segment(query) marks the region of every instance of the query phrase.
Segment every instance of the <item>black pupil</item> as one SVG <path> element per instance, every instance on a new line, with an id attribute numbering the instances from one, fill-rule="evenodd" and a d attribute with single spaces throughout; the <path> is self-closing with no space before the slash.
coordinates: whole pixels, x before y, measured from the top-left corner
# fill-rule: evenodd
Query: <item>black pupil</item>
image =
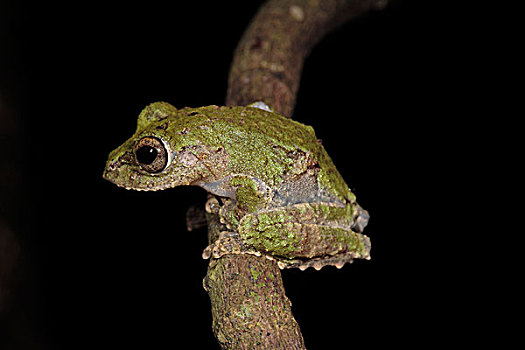
<path id="1" fill-rule="evenodd" d="M 148 165 L 152 163 L 157 158 L 158 152 L 156 149 L 150 146 L 144 146 L 140 148 L 136 151 L 136 155 L 137 159 L 140 163 Z"/>

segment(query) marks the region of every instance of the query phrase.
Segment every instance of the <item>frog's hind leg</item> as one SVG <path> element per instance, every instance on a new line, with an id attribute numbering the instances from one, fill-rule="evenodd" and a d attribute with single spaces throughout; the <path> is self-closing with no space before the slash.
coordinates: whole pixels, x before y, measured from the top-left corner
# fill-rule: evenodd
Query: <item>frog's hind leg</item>
<path id="1" fill-rule="evenodd" d="M 326 265 L 341 267 L 346 263 L 358 258 L 365 259 L 370 259 L 370 241 L 368 237 L 352 229 L 353 222 L 351 209 L 337 206 L 326 203 L 303 203 L 287 207 L 263 210 L 243 217 L 238 227 L 240 238 L 243 244 L 263 254 L 271 256 L 277 259 L 281 268 L 290 267 L 306 268 L 311 266 L 318 269 Z"/>
<path id="2" fill-rule="evenodd" d="M 363 258 L 370 261 L 370 241 L 367 236 L 363 235 L 363 238 L 366 242 L 368 255 L 364 256 L 357 254 L 357 255 L 353 252 L 342 252 L 337 254 L 333 256 L 321 257 L 314 258 L 303 260 L 305 259 L 297 259 L 286 261 L 279 261 L 278 264 L 281 269 L 286 268 L 298 268 L 302 271 L 306 270 L 307 268 L 312 267 L 318 270 L 325 266 L 334 266 L 338 269 L 340 269 L 347 263 L 352 263 L 354 259 L 359 258 Z"/>
<path id="3" fill-rule="evenodd" d="M 188 209 L 186 213 L 186 221 L 187 231 L 191 231 L 199 229 L 207 226 L 206 214 L 204 208 L 195 205 L 191 205 Z"/>

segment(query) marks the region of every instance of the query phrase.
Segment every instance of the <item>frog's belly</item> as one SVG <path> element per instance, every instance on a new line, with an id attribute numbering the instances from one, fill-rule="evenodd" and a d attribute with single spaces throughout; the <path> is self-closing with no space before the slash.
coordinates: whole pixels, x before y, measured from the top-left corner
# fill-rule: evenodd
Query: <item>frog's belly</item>
<path id="1" fill-rule="evenodd" d="M 282 207 L 295 204 L 304 203 L 317 203 L 321 202 L 326 203 L 332 203 L 337 206 L 345 206 L 345 204 L 338 200 L 333 196 L 331 196 L 321 190 L 316 177 L 307 174 L 303 174 L 290 181 L 283 182 L 278 188 L 273 191 L 273 197 L 269 207 L 271 208 Z"/>

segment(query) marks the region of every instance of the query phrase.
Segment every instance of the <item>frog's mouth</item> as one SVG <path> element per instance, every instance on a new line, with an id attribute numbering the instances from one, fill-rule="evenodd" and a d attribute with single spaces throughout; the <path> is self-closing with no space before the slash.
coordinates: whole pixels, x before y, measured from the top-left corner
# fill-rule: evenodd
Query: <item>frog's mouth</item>
<path id="1" fill-rule="evenodd" d="M 136 175 L 133 174 L 132 165 L 125 162 L 123 162 L 119 159 L 120 160 L 113 161 L 109 160 L 106 165 L 103 175 L 104 179 L 109 181 L 118 186 L 129 190 L 131 189 L 135 189 L 134 182 Z"/>
<path id="2" fill-rule="evenodd" d="M 139 168 L 134 160 L 134 157 L 128 152 L 115 159 L 109 159 L 107 163 L 103 174 L 103 178 L 122 188 L 129 190 L 150 191 L 154 191 L 166 188 L 166 185 L 162 186 L 162 179 L 147 179 L 150 178 L 149 174 L 139 170 Z"/>
<path id="3" fill-rule="evenodd" d="M 175 186 L 162 177 L 149 174 L 143 171 L 137 170 L 137 166 L 126 164 L 122 164 L 108 163 L 103 174 L 103 178 L 122 188 L 129 190 L 146 191 L 155 191 L 170 188 Z"/>
<path id="4" fill-rule="evenodd" d="M 132 155 L 126 153 L 119 157 L 109 159 L 103 173 L 103 178 L 118 186 L 128 190 L 145 191 L 157 191 L 184 185 L 192 185 L 193 180 L 191 176 L 184 173 L 184 167 L 172 166 L 158 173 L 151 173 L 146 171 L 139 166 Z"/>

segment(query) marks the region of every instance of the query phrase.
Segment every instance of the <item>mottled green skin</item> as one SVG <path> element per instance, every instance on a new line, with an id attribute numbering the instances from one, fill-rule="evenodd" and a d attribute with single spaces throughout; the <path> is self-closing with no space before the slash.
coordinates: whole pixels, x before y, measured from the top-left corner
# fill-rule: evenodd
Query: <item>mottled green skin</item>
<path id="1" fill-rule="evenodd" d="M 138 190 L 159 190 L 182 185 L 198 185 L 225 200 L 221 210 L 221 220 L 226 230 L 238 233 L 237 245 L 232 246 L 230 236 L 227 247 L 220 239 L 215 245 L 213 256 L 218 257 L 226 253 L 259 252 L 287 262 L 291 266 L 299 266 L 307 260 L 322 260 L 328 258 L 329 263 L 338 263 L 336 257 L 340 255 L 343 262 L 356 258 L 369 258 L 369 239 L 352 228 L 357 227 L 360 232 L 366 223 L 367 215 L 356 202 L 355 198 L 317 138 L 312 128 L 275 113 L 252 107 L 222 107 L 214 106 L 178 109 L 164 102 L 157 102 L 146 107 L 139 116 L 137 130 L 131 138 L 110 154 L 104 174 L 105 178 L 122 187 Z M 135 145 L 142 137 L 155 137 L 162 141 L 168 152 L 168 166 L 158 173 L 150 173 L 141 168 L 134 154 Z M 360 216 L 362 222 L 356 223 Z"/>

